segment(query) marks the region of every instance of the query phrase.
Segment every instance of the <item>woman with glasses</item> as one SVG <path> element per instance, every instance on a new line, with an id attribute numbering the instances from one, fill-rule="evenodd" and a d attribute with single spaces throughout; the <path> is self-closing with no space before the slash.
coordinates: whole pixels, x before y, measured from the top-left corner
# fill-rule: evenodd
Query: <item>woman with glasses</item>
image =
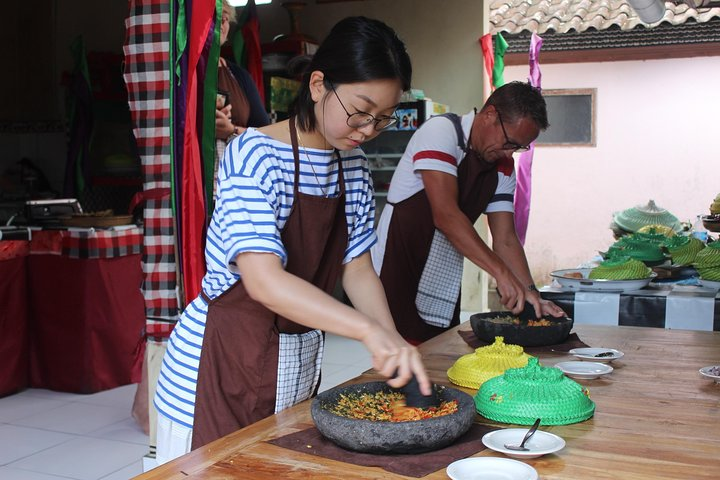
<path id="1" fill-rule="evenodd" d="M 369 250 L 376 240 L 373 228 L 375 208 L 367 160 L 359 146 L 397 122 L 394 113 L 402 92 L 410 88 L 411 64 L 404 45 L 390 28 L 379 21 L 354 16 L 338 22 L 306 66 L 290 119 L 258 129 L 250 128 L 229 143 L 219 168 L 216 206 L 207 235 L 206 257 L 207 269 L 200 296 L 189 305 L 171 335 L 154 400 L 159 413 L 157 451 L 159 464 L 311 397 L 318 389 L 325 331 L 362 341 L 372 355 L 373 366 L 394 387 L 402 387 L 415 374 L 424 394 L 430 394 L 430 384 L 417 350 L 401 337 L 395 328 L 381 284 L 372 266 Z M 331 296 L 338 279 L 355 308 L 346 305 Z"/>
<path id="2" fill-rule="evenodd" d="M 383 284 L 398 331 L 413 344 L 421 343 L 459 323 L 460 290 L 463 262 L 465 257 L 495 278 L 501 302 L 510 310 L 518 314 L 529 301 L 537 316 L 564 314 L 553 302 L 542 300 L 534 285 L 523 249 L 515 232 L 513 210 L 515 182 L 513 153 L 528 150 L 528 146 L 548 125 L 545 101 L 538 90 L 526 83 L 512 82 L 494 91 L 479 112 L 474 110 L 461 117 L 451 114 L 434 117 L 425 122 L 411 138 L 392 178 L 385 207 L 378 225 L 378 242 L 372 249 L 373 262 Z M 493 241 L 491 250 L 472 226 L 482 213 L 486 213 Z"/>

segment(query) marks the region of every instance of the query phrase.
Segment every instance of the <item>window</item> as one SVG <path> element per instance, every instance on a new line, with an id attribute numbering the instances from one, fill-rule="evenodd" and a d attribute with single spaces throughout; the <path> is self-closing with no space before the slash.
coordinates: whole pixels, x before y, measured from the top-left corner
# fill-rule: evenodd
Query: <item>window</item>
<path id="1" fill-rule="evenodd" d="M 550 126 L 547 130 L 541 133 L 536 141 L 536 145 L 555 146 L 596 146 L 595 117 L 595 109 L 596 89 L 557 89 L 555 90 L 542 90 L 546 101 Z"/>

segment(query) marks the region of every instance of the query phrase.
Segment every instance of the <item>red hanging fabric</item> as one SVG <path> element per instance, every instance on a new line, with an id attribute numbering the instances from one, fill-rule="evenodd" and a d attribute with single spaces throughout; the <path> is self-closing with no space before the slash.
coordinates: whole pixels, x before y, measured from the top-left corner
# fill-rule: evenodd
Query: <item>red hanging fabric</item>
<path id="1" fill-rule="evenodd" d="M 246 67 L 256 86 L 262 102 L 265 103 L 265 99 L 262 66 L 262 54 L 259 31 L 259 22 L 256 7 L 254 0 L 249 0 L 240 20 L 241 29 L 243 37 L 247 63 Z"/>
<path id="2" fill-rule="evenodd" d="M 181 190 L 182 253 L 183 281 L 186 303 L 197 297 L 200 291 L 201 282 L 205 272 L 204 252 L 204 240 L 206 219 L 202 171 L 202 160 L 200 150 L 200 140 L 198 136 L 198 65 L 211 28 L 214 24 L 216 1 L 212 0 L 195 0 L 192 4 L 192 11 L 188 49 L 187 101 L 183 145 L 183 156 Z"/>
<path id="3" fill-rule="evenodd" d="M 482 49 L 485 71 L 488 78 L 488 84 L 491 90 L 494 90 L 493 80 L 494 60 L 494 56 L 493 39 L 491 34 L 484 34 L 479 40 Z M 485 92 L 485 98 L 489 97 L 490 92 Z"/>

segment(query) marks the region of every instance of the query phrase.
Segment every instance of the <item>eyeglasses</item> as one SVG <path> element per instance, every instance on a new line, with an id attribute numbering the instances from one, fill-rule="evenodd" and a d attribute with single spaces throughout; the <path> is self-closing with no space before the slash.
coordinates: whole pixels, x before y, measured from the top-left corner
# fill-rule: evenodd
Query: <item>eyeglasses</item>
<path id="1" fill-rule="evenodd" d="M 331 88 L 347 116 L 347 120 L 346 122 L 349 127 L 357 129 L 362 128 L 374 122 L 374 129 L 379 132 L 380 131 L 386 130 L 394 125 L 398 122 L 398 118 L 395 116 L 384 116 L 376 117 L 369 113 L 358 111 L 355 113 L 351 114 L 344 105 L 336 91 L 334 86 L 331 82 Z"/>
<path id="2" fill-rule="evenodd" d="M 502 119 L 500 112 L 496 110 L 497 115 L 506 141 L 500 149 L 507 150 L 511 150 L 517 152 L 525 152 L 530 149 L 530 145 L 524 146 L 511 141 L 508 136 L 505 128 Z"/>

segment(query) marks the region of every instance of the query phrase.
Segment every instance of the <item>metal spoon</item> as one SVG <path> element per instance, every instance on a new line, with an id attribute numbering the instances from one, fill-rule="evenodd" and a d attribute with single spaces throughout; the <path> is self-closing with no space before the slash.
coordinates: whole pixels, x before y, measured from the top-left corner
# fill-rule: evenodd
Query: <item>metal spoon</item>
<path id="1" fill-rule="evenodd" d="M 537 418 L 533 425 L 526 434 L 519 445 L 515 445 L 505 444 L 505 448 L 512 450 L 521 451 L 528 451 L 529 449 L 524 446 L 527 441 L 534 435 L 540 425 L 541 419 Z"/>

